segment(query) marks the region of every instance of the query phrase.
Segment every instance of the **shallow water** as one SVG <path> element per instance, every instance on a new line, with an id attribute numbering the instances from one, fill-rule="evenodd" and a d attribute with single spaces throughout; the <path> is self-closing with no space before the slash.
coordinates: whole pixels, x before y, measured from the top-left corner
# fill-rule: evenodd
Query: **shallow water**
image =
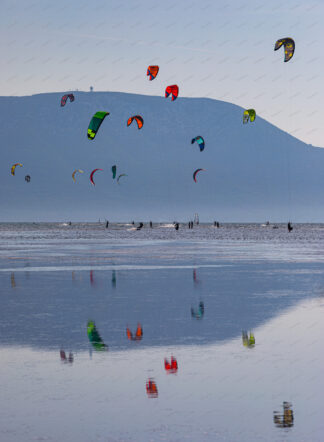
<path id="1" fill-rule="evenodd" d="M 0 384 L 2 399 L 0 418 L 0 440 L 9 442 L 18 440 L 113 441 L 323 441 L 324 429 L 321 419 L 322 399 L 324 276 L 323 270 L 324 230 L 321 225 L 297 225 L 290 235 L 283 225 L 276 229 L 254 225 L 226 225 L 218 229 L 204 224 L 191 230 L 182 225 L 178 232 L 162 224 L 132 232 L 129 225 L 77 224 L 70 226 L 61 224 L 0 224 L 0 319 Z M 273 411 L 282 412 L 283 401 L 291 403 L 294 418 L 292 427 L 278 428 L 273 420 Z M 107 350 L 99 351 L 89 341 L 86 328 L 89 320 L 93 321 Z M 163 359 L 174 354 L 179 366 L 177 373 L 166 373 Z M 256 342 L 250 349 L 242 344 L 242 330 L 253 331 Z M 158 397 L 148 397 L 145 385 L 150 377 L 157 383 Z M 143 339 L 127 340 L 126 327 L 134 334 L 139 321 L 143 328 Z M 203 315 L 198 315 L 200 302 L 204 305 Z"/>

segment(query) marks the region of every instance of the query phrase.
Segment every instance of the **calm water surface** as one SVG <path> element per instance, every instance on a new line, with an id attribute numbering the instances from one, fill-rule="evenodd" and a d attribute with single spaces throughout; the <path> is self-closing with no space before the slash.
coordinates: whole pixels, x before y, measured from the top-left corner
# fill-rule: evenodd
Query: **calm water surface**
<path id="1" fill-rule="evenodd" d="M 284 225 L 264 227 L 257 225 L 223 225 L 219 230 L 205 224 L 190 230 L 183 224 L 177 232 L 172 225 L 162 224 L 136 231 L 130 224 L 85 224 L 57 224 L 0 224 L 0 385 L 1 391 L 0 440 L 5 442 L 45 440 L 54 441 L 311 441 L 323 441 L 322 401 L 323 395 L 324 229 L 322 225 L 298 225 L 289 235 Z M 172 356 L 177 359 L 178 371 L 166 370 L 165 361 Z M 242 330 L 256 339 L 242 342 Z M 139 323 L 143 334 L 135 335 Z"/>

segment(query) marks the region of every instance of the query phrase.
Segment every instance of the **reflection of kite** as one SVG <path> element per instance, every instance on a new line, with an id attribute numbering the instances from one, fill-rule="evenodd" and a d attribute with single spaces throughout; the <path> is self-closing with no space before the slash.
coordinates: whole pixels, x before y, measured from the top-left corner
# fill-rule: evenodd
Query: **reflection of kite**
<path id="1" fill-rule="evenodd" d="M 127 121 L 127 126 L 130 126 L 134 119 L 137 123 L 138 127 L 138 129 L 141 129 L 143 126 L 144 122 L 143 118 L 139 115 L 137 115 L 130 117 Z"/>
<path id="2" fill-rule="evenodd" d="M 158 391 L 157 386 L 153 379 L 149 378 L 146 383 L 146 389 L 148 397 L 153 398 L 157 398 L 158 396 Z"/>
<path id="3" fill-rule="evenodd" d="M 251 331 L 249 337 L 247 331 L 242 331 L 242 342 L 245 347 L 249 348 L 253 348 L 255 345 L 255 338 L 253 333 Z"/>
<path id="4" fill-rule="evenodd" d="M 126 174 L 120 174 L 117 179 L 117 183 L 119 184 L 119 182 L 120 178 L 124 176 L 129 176 Z"/>
<path id="5" fill-rule="evenodd" d="M 88 337 L 90 342 L 97 351 L 104 351 L 108 350 L 108 348 L 104 343 L 97 330 L 94 322 L 92 321 L 88 321 L 87 327 L 87 331 Z"/>
<path id="6" fill-rule="evenodd" d="M 153 66 L 149 66 L 147 70 L 147 76 L 149 76 L 149 80 L 151 81 L 156 78 L 157 75 L 159 71 L 159 66 L 155 65 L 151 65 Z"/>
<path id="7" fill-rule="evenodd" d="M 30 175 L 26 175 L 25 177 L 25 181 L 29 183 L 31 179 Z"/>
<path id="8" fill-rule="evenodd" d="M 179 91 L 179 87 L 176 85 L 170 85 L 169 87 L 168 85 L 165 91 L 165 95 L 166 99 L 171 93 L 172 95 L 172 101 L 176 100 L 176 99 L 178 96 Z"/>
<path id="9" fill-rule="evenodd" d="M 195 310 L 192 306 L 191 310 L 191 314 L 192 318 L 201 319 L 203 318 L 204 314 L 204 303 L 201 301 L 200 301 L 198 310 Z"/>
<path id="10" fill-rule="evenodd" d="M 138 323 L 137 328 L 135 335 L 134 337 L 132 333 L 129 328 L 128 326 L 126 329 L 126 334 L 128 339 L 133 341 L 137 341 L 142 340 L 143 334 L 143 329 L 140 323 Z"/>
<path id="11" fill-rule="evenodd" d="M 11 276 L 11 287 L 14 288 L 16 287 L 15 276 L 15 275 L 12 271 Z"/>
<path id="12" fill-rule="evenodd" d="M 75 175 L 78 171 L 80 173 L 84 173 L 84 171 L 80 169 L 75 169 L 72 174 L 72 178 L 75 183 L 76 181 Z"/>
<path id="13" fill-rule="evenodd" d="M 171 362 L 169 362 L 166 358 L 164 359 L 165 369 L 168 373 L 176 373 L 178 369 L 178 366 L 177 361 L 172 355 L 171 357 Z"/>
<path id="14" fill-rule="evenodd" d="M 15 175 L 15 170 L 17 166 L 23 167 L 24 166 L 20 163 L 16 163 L 12 165 L 11 170 L 11 175 L 15 176 L 13 175 Z"/>
<path id="15" fill-rule="evenodd" d="M 113 179 L 115 179 L 116 175 L 117 166 L 115 165 L 113 165 L 112 168 Z"/>
<path id="16" fill-rule="evenodd" d="M 277 51 L 283 44 L 284 48 L 284 51 L 285 55 L 284 62 L 287 62 L 293 57 L 295 48 L 295 43 L 293 39 L 291 38 L 284 38 L 277 40 L 277 42 L 275 44 L 274 51 Z"/>
<path id="17" fill-rule="evenodd" d="M 64 107 L 66 103 L 68 98 L 69 98 L 70 102 L 72 102 L 76 99 L 75 98 L 73 94 L 66 94 L 68 95 L 64 95 L 61 99 L 61 107 Z"/>
<path id="18" fill-rule="evenodd" d="M 87 135 L 90 140 L 94 139 L 102 123 L 105 118 L 110 113 L 103 111 L 99 111 L 94 114 L 89 124 Z"/>
<path id="19" fill-rule="evenodd" d="M 93 176 L 95 172 L 99 170 L 102 171 L 104 170 L 102 169 L 97 168 L 93 170 L 90 175 L 90 180 L 93 185 L 95 185 L 95 182 L 93 180 Z"/>
<path id="20" fill-rule="evenodd" d="M 274 423 L 277 427 L 282 428 L 292 427 L 294 424 L 294 419 L 292 407 L 292 404 L 288 402 L 283 402 L 283 414 L 277 411 L 274 411 L 274 413 L 273 417 Z"/>
<path id="21" fill-rule="evenodd" d="M 205 171 L 205 169 L 200 169 L 202 168 L 198 169 L 193 173 L 193 178 L 195 182 L 197 182 L 196 177 L 197 174 L 201 171 Z"/>
<path id="22" fill-rule="evenodd" d="M 254 109 L 248 109 L 244 111 L 243 116 L 243 124 L 249 123 L 248 122 L 248 121 L 252 122 L 254 121 L 256 117 L 256 113 Z"/>
<path id="23" fill-rule="evenodd" d="M 66 363 L 68 362 L 72 364 L 74 360 L 74 356 L 73 356 L 72 352 L 70 352 L 68 357 L 67 357 L 65 352 L 64 350 L 60 350 L 60 357 L 62 362 Z"/>

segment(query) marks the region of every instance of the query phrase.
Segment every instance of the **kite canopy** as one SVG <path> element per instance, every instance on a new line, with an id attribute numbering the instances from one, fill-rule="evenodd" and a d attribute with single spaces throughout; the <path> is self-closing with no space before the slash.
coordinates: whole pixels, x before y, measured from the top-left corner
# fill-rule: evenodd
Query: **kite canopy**
<path id="1" fill-rule="evenodd" d="M 120 174 L 117 179 L 117 183 L 119 184 L 119 182 L 120 178 L 124 176 L 129 176 L 126 174 Z"/>
<path id="2" fill-rule="evenodd" d="M 130 117 L 127 122 L 127 126 L 130 126 L 132 123 L 134 119 L 137 123 L 138 127 L 138 129 L 141 129 L 143 126 L 144 122 L 143 118 L 139 115 L 135 115 L 135 116 Z"/>
<path id="3" fill-rule="evenodd" d="M 95 182 L 93 180 L 93 176 L 95 172 L 99 170 L 102 171 L 104 170 L 102 169 L 97 168 L 93 170 L 90 175 L 90 180 L 93 185 L 95 185 Z"/>
<path id="4" fill-rule="evenodd" d="M 165 91 L 165 95 L 166 99 L 171 93 L 172 95 L 172 101 L 173 101 L 178 97 L 179 91 L 179 87 L 176 85 L 170 85 L 169 87 L 168 85 Z"/>
<path id="5" fill-rule="evenodd" d="M 30 175 L 26 175 L 25 177 L 25 181 L 29 183 L 31 178 Z"/>
<path id="6" fill-rule="evenodd" d="M 76 181 L 75 175 L 78 171 L 80 173 L 84 173 L 84 171 L 80 169 L 75 169 L 72 174 L 72 178 L 75 183 Z"/>
<path id="7" fill-rule="evenodd" d="M 201 171 L 205 171 L 205 169 L 200 169 L 202 168 L 195 170 L 195 172 L 193 174 L 193 178 L 195 182 L 197 182 L 196 177 L 197 174 Z"/>
<path id="8" fill-rule="evenodd" d="M 275 44 L 274 51 L 276 51 L 282 47 L 280 46 L 284 46 L 284 51 L 285 55 L 284 62 L 287 62 L 293 57 L 295 49 L 295 43 L 293 39 L 291 38 L 284 38 L 277 40 L 277 42 Z"/>
<path id="9" fill-rule="evenodd" d="M 112 168 L 113 179 L 115 179 L 116 175 L 117 166 L 115 165 L 113 165 Z"/>
<path id="10" fill-rule="evenodd" d="M 64 107 L 66 103 L 68 98 L 69 98 L 71 103 L 72 102 L 76 99 L 75 98 L 73 94 L 67 94 L 63 96 L 62 95 L 61 102 L 61 107 Z"/>
<path id="11" fill-rule="evenodd" d="M 109 112 L 101 111 L 99 111 L 94 114 L 89 124 L 87 136 L 88 136 L 88 139 L 93 140 L 95 137 L 103 121 L 108 114 L 109 116 Z"/>
<path id="12" fill-rule="evenodd" d="M 159 66 L 155 65 L 152 65 L 148 67 L 147 72 L 147 76 L 149 76 L 149 80 L 151 81 L 157 77 L 159 70 Z"/>
<path id="13" fill-rule="evenodd" d="M 16 164 L 12 165 L 11 170 L 11 175 L 15 176 L 13 175 L 15 175 L 15 170 L 17 166 L 23 167 L 24 166 L 20 163 L 14 163 Z"/>
<path id="14" fill-rule="evenodd" d="M 252 122 L 254 121 L 256 117 L 256 113 L 254 109 L 247 109 L 249 110 L 245 110 L 243 114 L 243 124 L 249 123 L 248 122 L 248 121 Z"/>
<path id="15" fill-rule="evenodd" d="M 199 144 L 200 151 L 203 151 L 205 146 L 205 144 L 204 139 L 200 136 L 198 136 L 196 137 L 191 140 L 191 144 L 194 144 L 194 142 L 197 142 L 198 146 Z"/>

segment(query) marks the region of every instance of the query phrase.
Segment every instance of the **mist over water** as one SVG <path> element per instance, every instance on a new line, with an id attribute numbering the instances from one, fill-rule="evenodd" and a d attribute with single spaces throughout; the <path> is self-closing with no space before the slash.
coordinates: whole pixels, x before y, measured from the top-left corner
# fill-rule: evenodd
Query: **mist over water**
<path id="1" fill-rule="evenodd" d="M 0 359 L 0 383 L 4 407 L 0 416 L 0 440 L 135 441 L 189 440 L 196 441 L 252 441 L 321 441 L 324 434 L 320 414 L 323 392 L 322 372 L 323 362 L 323 308 L 324 278 L 323 267 L 324 225 L 298 224 L 290 234 L 286 225 L 225 224 L 218 228 L 204 223 L 191 229 L 183 223 L 176 232 L 173 223 L 154 224 L 152 229 L 147 222 L 137 231 L 138 224 L 92 223 L 41 223 L 0 224 Z M 171 357 L 175 358 L 178 368 L 170 369 Z"/>

